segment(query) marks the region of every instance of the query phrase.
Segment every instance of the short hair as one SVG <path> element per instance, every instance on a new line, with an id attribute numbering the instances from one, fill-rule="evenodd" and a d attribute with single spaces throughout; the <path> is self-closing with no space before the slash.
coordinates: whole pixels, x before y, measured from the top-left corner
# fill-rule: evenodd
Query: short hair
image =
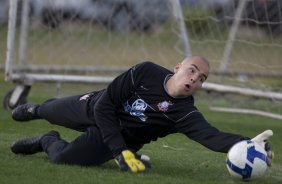
<path id="1" fill-rule="evenodd" d="M 194 60 L 200 60 L 206 63 L 209 69 L 210 69 L 210 67 L 209 60 L 202 56 L 196 55 L 192 56 L 189 56 L 183 59 L 185 60 L 182 61 L 182 63 L 185 62 L 189 61 L 187 62 Z"/>

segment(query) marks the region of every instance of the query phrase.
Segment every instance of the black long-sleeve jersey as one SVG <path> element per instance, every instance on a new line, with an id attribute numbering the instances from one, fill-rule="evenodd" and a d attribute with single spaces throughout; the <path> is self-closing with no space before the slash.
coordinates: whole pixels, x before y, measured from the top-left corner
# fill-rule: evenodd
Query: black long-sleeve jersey
<path id="1" fill-rule="evenodd" d="M 115 156 L 127 148 L 127 145 L 145 144 L 172 133 L 183 133 L 189 138 L 197 142 L 214 151 L 223 152 L 227 152 L 231 146 L 237 142 L 246 138 L 240 135 L 225 133 L 220 131 L 208 123 L 203 116 L 194 105 L 194 100 L 193 96 L 178 98 L 170 96 L 166 90 L 165 84 L 169 78 L 174 74 L 167 69 L 148 61 L 146 61 L 131 68 L 114 79 L 109 85 L 106 90 L 100 91 L 99 98 L 92 103 L 94 107 L 94 121 L 101 131 L 104 141 L 109 147 Z"/>

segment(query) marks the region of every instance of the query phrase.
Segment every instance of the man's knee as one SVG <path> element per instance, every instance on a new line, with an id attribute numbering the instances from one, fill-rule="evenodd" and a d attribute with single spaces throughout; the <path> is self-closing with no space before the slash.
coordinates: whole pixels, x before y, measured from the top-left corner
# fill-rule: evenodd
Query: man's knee
<path id="1" fill-rule="evenodd" d="M 56 154 L 58 155 L 54 155 L 50 157 L 49 156 L 49 160 L 53 163 L 58 164 L 67 164 L 63 157 L 62 158 L 61 154 Z"/>

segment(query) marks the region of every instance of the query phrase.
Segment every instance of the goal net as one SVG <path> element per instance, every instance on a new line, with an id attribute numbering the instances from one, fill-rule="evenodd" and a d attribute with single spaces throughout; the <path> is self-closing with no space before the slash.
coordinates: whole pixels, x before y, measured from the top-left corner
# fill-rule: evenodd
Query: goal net
<path id="1" fill-rule="evenodd" d="M 21 14 L 20 24 L 16 27 L 19 31 L 15 39 L 13 70 L 36 71 L 40 70 L 47 74 L 61 70 L 61 74 L 68 74 L 72 72 L 82 72 L 79 74 L 89 76 L 91 71 L 97 72 L 108 75 L 108 72 L 116 71 L 120 72 L 141 61 L 148 60 L 154 61 L 167 67 L 172 67 L 176 62 L 181 60 L 186 52 L 183 49 L 182 42 L 178 27 L 178 23 L 173 19 L 171 5 L 169 1 L 156 0 L 152 1 L 147 0 L 143 1 L 115 1 L 111 0 L 105 1 L 94 1 L 90 0 L 76 1 L 69 1 L 55 0 L 43 1 L 29 0 L 29 3 L 23 2 L 21 7 L 18 6 L 17 16 Z M 24 10 L 26 4 L 28 10 Z M 14 18 L 15 14 L 11 18 Z"/>
<path id="2" fill-rule="evenodd" d="M 83 0 L 79 1 L 73 0 L 10 0 L 7 54 L 5 68 L 6 80 L 21 83 L 18 87 L 8 94 L 8 98 L 15 99 L 11 104 L 17 105 L 18 100 L 22 94 L 26 94 L 34 82 L 43 81 L 52 81 L 61 84 L 65 82 L 109 83 L 117 74 L 142 61 L 150 60 L 164 66 L 172 69 L 175 64 L 183 59 L 184 56 L 190 54 L 182 13 L 179 1 L 161 0 L 146 0 L 142 1 L 136 0 Z"/>
<path id="3" fill-rule="evenodd" d="M 280 0 L 257 1 L 253 0 L 246 1 L 236 0 L 208 1 L 200 0 L 196 1 L 182 0 L 83 0 L 79 1 L 73 0 L 10 0 L 10 7 L 7 62 L 5 67 L 7 80 L 24 82 L 28 85 L 36 81 L 73 82 L 108 83 L 118 74 L 141 61 L 149 60 L 171 69 L 187 55 L 203 55 L 210 60 L 212 70 L 208 82 L 204 87 L 205 91 L 209 92 L 211 107 L 225 106 L 239 108 L 258 108 L 262 111 L 274 112 L 282 115 L 281 102 L 282 83 L 280 79 L 282 75 L 282 65 L 280 61 L 282 42 L 282 28 L 281 14 L 282 4 Z"/>

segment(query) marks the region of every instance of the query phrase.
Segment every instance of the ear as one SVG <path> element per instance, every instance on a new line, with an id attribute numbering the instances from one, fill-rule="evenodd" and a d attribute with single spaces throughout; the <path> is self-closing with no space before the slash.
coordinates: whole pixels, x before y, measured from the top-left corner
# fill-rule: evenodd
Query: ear
<path id="1" fill-rule="evenodd" d="M 174 73 L 177 73 L 181 66 L 181 63 L 178 63 L 174 68 Z"/>

